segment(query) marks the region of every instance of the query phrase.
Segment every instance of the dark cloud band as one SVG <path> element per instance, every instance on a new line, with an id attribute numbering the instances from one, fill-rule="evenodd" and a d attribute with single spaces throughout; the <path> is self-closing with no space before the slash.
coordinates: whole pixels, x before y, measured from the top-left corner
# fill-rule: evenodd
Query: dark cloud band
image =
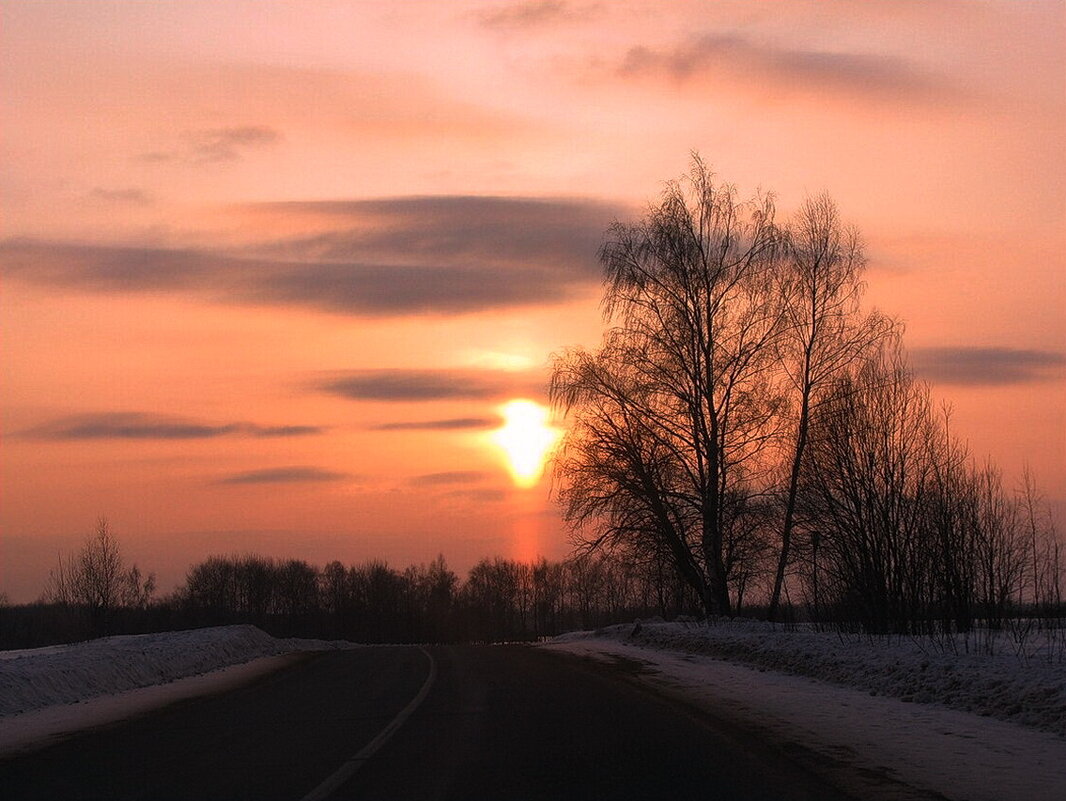
<path id="1" fill-rule="evenodd" d="M 703 78 L 718 80 L 727 75 L 730 79 L 754 82 L 781 92 L 795 89 L 846 94 L 856 96 L 944 101 L 958 95 L 958 90 L 901 59 L 889 55 L 793 49 L 773 46 L 732 33 L 712 33 L 691 40 L 672 49 L 657 50 L 639 46 L 629 50 L 618 71 L 624 77 L 645 77 L 664 76 L 677 82 Z"/>
<path id="2" fill-rule="evenodd" d="M 31 438 L 58 440 L 172 440 L 207 439 L 230 435 L 268 438 L 301 436 L 322 433 L 323 428 L 303 425 L 265 426 L 242 422 L 212 425 L 176 418 L 140 413 L 121 412 L 81 415 L 58 419 L 23 433 Z"/>
<path id="3" fill-rule="evenodd" d="M 161 292 L 196 293 L 227 303 L 291 306 L 352 315 L 453 314 L 562 301 L 600 281 L 597 253 L 605 228 L 624 210 L 595 201 L 450 196 L 369 201 L 263 204 L 250 208 L 267 230 L 279 219 L 304 224 L 315 232 L 279 240 L 269 238 L 236 251 L 218 252 L 181 248 L 115 247 L 30 240 L 0 241 L 0 269 L 7 278 L 88 291 L 112 293 Z"/>
<path id="4" fill-rule="evenodd" d="M 540 397 L 544 391 L 542 384 L 532 373 L 497 370 L 456 369 L 452 370 L 418 370 L 382 369 L 351 372 L 323 383 L 320 387 L 324 391 L 353 400 L 399 402 L 447 401 L 460 400 L 490 400 L 521 396 L 528 397 Z M 481 422 L 483 418 L 462 418 L 463 422 Z"/>
<path id="5" fill-rule="evenodd" d="M 380 431 L 446 431 L 492 429 L 502 424 L 502 419 L 494 417 L 464 417 L 419 421 L 390 422 L 373 426 L 373 430 Z"/>
<path id="6" fill-rule="evenodd" d="M 413 478 L 408 482 L 411 486 L 431 486 L 460 485 L 477 483 L 486 479 L 488 474 L 478 471 L 447 471 L 420 475 Z"/>
<path id="7" fill-rule="evenodd" d="M 331 482 L 340 481 L 350 478 L 347 474 L 323 470 L 317 467 L 292 467 L 274 468 L 250 471 L 235 474 L 222 479 L 217 483 L 227 485 L 272 484 L 322 482 Z"/>
<path id="8" fill-rule="evenodd" d="M 1052 351 L 1017 349 L 994 347 L 932 347 L 915 349 L 910 352 L 911 361 L 918 374 L 936 383 L 977 386 L 993 386 L 1031 383 L 1061 377 L 1066 371 L 1066 354 Z"/>
<path id="9" fill-rule="evenodd" d="M 591 19 L 602 10 L 598 4 L 577 4 L 565 2 L 561 0 L 524 0 L 526 1 L 487 8 L 476 14 L 480 24 L 487 28 L 506 30 L 515 30 L 545 27 L 561 23 L 579 22 Z"/>
<path id="10" fill-rule="evenodd" d="M 275 143 L 281 139 L 280 134 L 275 129 L 265 126 L 255 125 L 193 131 L 184 133 L 182 146 L 177 149 L 162 151 L 152 151 L 141 155 L 140 160 L 148 162 L 161 163 L 169 162 L 182 164 L 199 165 L 238 161 L 247 150 Z"/>

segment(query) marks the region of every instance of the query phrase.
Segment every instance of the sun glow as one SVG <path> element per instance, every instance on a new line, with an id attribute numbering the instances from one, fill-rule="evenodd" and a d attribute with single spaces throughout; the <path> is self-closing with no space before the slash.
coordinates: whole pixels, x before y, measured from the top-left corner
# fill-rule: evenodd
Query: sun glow
<path id="1" fill-rule="evenodd" d="M 500 410 L 505 422 L 503 426 L 491 435 L 492 441 L 505 452 L 512 477 L 517 487 L 528 488 L 536 485 L 541 478 L 548 455 L 561 437 L 562 432 L 549 424 L 548 409 L 533 401 L 525 399 L 514 399 L 503 405 Z"/>

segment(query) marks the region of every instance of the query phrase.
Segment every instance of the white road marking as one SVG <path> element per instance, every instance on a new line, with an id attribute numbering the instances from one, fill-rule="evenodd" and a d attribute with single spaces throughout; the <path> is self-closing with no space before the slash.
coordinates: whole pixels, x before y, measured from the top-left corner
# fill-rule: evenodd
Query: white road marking
<path id="1" fill-rule="evenodd" d="M 300 801 L 322 801 L 327 798 L 356 773 L 368 759 L 392 737 L 419 706 L 428 694 L 436 678 L 437 672 L 436 662 L 427 650 L 419 648 L 429 661 L 430 665 L 429 673 L 418 693 L 393 719 L 376 737 L 309 793 L 303 797 Z"/>

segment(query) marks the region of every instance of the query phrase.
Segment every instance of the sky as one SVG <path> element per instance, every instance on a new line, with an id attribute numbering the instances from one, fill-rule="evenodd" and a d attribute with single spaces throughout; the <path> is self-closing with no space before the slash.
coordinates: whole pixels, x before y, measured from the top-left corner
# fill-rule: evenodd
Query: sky
<path id="1" fill-rule="evenodd" d="M 698 2 L 532 0 L 515 2 L 1 1 L 0 12 L 0 589 L 12 602 L 36 599 L 58 554 L 75 548 L 105 515 L 128 557 L 172 590 L 190 565 L 212 554 L 248 553 L 350 563 L 379 557 L 398 567 L 443 555 L 460 571 L 485 556 L 561 558 L 570 550 L 549 481 L 513 476 L 499 430 L 512 400 L 544 401 L 549 358 L 569 345 L 596 346 L 603 329 L 597 251 L 611 222 L 636 219 L 696 152 L 743 195 L 773 190 L 781 217 L 824 190 L 863 235 L 869 260 L 866 302 L 904 321 L 910 357 L 978 459 L 998 463 L 1011 487 L 1028 465 L 1051 506 L 1066 508 L 1066 2 Z"/>

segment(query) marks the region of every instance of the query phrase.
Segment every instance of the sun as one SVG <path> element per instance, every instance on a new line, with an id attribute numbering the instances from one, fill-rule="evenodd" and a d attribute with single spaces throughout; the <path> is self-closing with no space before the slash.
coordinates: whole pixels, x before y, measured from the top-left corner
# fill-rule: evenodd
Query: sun
<path id="1" fill-rule="evenodd" d="M 492 433 L 491 439 L 507 456 L 509 470 L 516 485 L 522 488 L 528 488 L 537 484 L 541 477 L 548 455 L 563 433 L 550 424 L 547 408 L 529 399 L 513 399 L 499 408 L 504 420 L 504 425 Z"/>

